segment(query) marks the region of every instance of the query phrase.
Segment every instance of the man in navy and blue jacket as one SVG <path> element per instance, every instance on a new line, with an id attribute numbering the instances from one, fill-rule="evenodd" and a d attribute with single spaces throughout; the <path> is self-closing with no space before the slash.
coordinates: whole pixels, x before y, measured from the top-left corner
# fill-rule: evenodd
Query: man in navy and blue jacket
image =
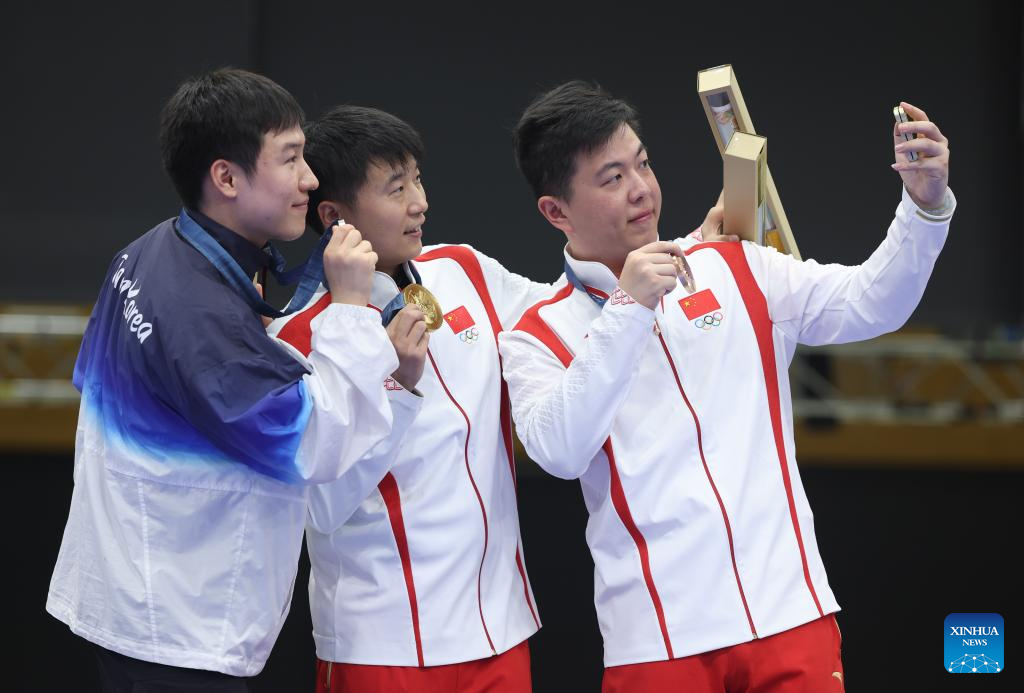
<path id="1" fill-rule="evenodd" d="M 308 484 L 338 479 L 362 458 L 418 408 L 419 397 L 408 390 L 387 395 L 382 383 L 400 363 L 377 314 L 367 306 L 377 256 L 353 226 L 340 224 L 320 249 L 306 270 L 316 286 L 322 276 L 332 288 L 332 304 L 318 316 L 310 354 L 301 362 L 265 334 L 261 315 L 278 315 L 244 278 L 281 262 L 268 241 L 297 239 L 304 230 L 309 193 L 318 183 L 303 157 L 302 111 L 289 93 L 269 79 L 240 70 L 222 69 L 184 82 L 165 107 L 160 125 L 163 161 L 185 205 L 180 215 L 157 225 L 117 254 L 110 265 L 83 340 L 73 379 L 82 397 L 76 440 L 75 483 L 69 518 L 48 594 L 47 610 L 96 647 L 105 690 L 202 690 L 247 690 L 244 679 L 261 671 L 288 611 L 304 527 Z"/>

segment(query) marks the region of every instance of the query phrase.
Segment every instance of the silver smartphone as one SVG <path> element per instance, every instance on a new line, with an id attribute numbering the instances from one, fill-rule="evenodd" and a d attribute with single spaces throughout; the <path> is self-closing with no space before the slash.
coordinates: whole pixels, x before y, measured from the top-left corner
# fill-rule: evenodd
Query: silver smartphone
<path id="1" fill-rule="evenodd" d="M 896 123 L 904 123 L 911 122 L 912 120 L 901 106 L 897 106 L 893 108 L 893 113 Z M 912 162 L 918 159 L 917 153 L 909 150 L 906 154 L 908 160 Z M 901 133 L 905 141 L 909 141 L 917 137 L 916 133 Z"/>

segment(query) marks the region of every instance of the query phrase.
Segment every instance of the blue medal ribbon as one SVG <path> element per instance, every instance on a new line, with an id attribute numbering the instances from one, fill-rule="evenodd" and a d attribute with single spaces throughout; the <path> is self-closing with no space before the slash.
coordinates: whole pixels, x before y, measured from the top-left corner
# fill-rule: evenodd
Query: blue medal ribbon
<path id="1" fill-rule="evenodd" d="M 209 261 L 220 273 L 232 288 L 257 312 L 267 317 L 276 318 L 288 315 L 304 307 L 322 283 L 326 284 L 323 266 L 323 252 L 332 235 L 332 229 L 327 229 L 306 262 L 285 272 L 286 260 L 269 242 L 264 250 L 269 253 L 272 259 L 270 271 L 279 283 L 286 286 L 299 281 L 295 294 L 284 311 L 279 311 L 264 301 L 252 282 L 239 265 L 219 243 L 182 209 L 176 225 L 183 238 Z"/>
<path id="2" fill-rule="evenodd" d="M 406 304 L 404 296 L 401 289 L 398 294 L 381 310 L 381 314 L 382 324 L 386 327 L 393 320 L 395 316 Z M 422 284 L 422 280 L 418 272 L 411 262 L 406 262 L 405 266 L 412 278 L 412 283 Z"/>
<path id="3" fill-rule="evenodd" d="M 569 282 L 577 289 L 581 291 L 597 304 L 599 308 L 603 308 L 607 300 L 594 295 L 587 290 L 575 273 L 568 262 L 565 262 L 564 267 L 564 271 Z"/>

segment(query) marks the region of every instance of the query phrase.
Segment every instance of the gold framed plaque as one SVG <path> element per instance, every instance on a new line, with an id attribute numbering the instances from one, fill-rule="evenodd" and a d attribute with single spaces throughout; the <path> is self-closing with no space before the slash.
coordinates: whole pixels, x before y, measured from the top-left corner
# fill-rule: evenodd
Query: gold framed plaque
<path id="1" fill-rule="evenodd" d="M 736 133 L 757 135 L 744 101 L 732 66 L 727 64 L 698 72 L 698 93 L 724 164 L 727 149 Z M 760 244 L 769 245 L 798 259 L 802 259 L 769 169 L 764 162 L 762 171 L 764 211 L 762 219 L 763 226 L 754 234 Z M 724 175 L 724 187 L 726 200 L 730 197 L 728 189 L 729 177 Z M 726 222 L 723 226 L 725 233 L 731 233 Z M 730 218 L 728 202 L 726 208 L 726 219 Z M 736 200 L 738 193 L 733 193 L 732 197 Z"/>
<path id="2" fill-rule="evenodd" d="M 725 212 L 723 224 L 723 233 L 737 235 L 742 239 L 765 245 L 765 234 L 767 230 L 765 198 L 765 178 L 767 150 L 767 138 L 738 131 L 730 139 L 723 155 L 723 183 Z"/>

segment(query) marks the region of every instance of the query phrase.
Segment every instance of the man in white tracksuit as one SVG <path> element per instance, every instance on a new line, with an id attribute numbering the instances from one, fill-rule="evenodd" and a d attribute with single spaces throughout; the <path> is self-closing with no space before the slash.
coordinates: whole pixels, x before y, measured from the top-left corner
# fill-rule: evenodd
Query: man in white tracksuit
<path id="1" fill-rule="evenodd" d="M 511 421 L 497 348 L 497 334 L 516 323 L 525 309 L 550 292 L 550 285 L 530 282 L 466 245 L 435 246 L 423 252 L 421 240 L 427 205 L 419 170 L 423 147 L 418 134 L 406 122 L 375 109 L 341 105 L 307 126 L 306 157 L 322 185 L 311 197 L 309 225 L 322 229 L 341 218 L 360 227 L 379 257 L 370 300 L 394 339 L 413 341 L 426 356 L 425 369 L 381 379 L 380 388 L 393 396 L 415 386 L 425 399 L 411 426 L 394 432 L 392 449 L 334 483 L 314 490 L 306 538 L 311 560 L 310 600 L 318 662 L 317 691 L 529 691 L 531 684 L 527 640 L 541 625 L 527 574 L 518 521 Z M 304 355 L 318 329 L 316 316 L 332 300 L 322 289 L 304 310 L 271 324 L 269 332 Z M 414 305 L 404 306 L 401 290 L 412 282 L 426 287 L 439 301 L 440 329 L 424 335 L 424 314 Z"/>
<path id="2" fill-rule="evenodd" d="M 823 691 L 843 688 L 840 637 L 833 615 L 839 608 L 829 587 L 814 536 L 812 514 L 801 485 L 795 457 L 788 366 L 797 344 L 823 344 L 865 339 L 899 328 L 915 309 L 946 236 L 955 201 L 948 187 L 948 142 L 920 109 L 902 104 L 915 121 L 894 130 L 897 169 L 905 190 L 885 239 L 867 261 L 854 267 L 803 262 L 752 243 L 705 243 L 690 237 L 658 241 L 661 194 L 630 106 L 592 85 L 571 81 L 541 96 L 526 109 L 514 133 L 519 166 L 537 194 L 539 212 L 566 236 L 566 281 L 526 313 L 514 330 L 501 334 L 500 347 L 518 433 L 529 455 L 554 476 L 580 479 L 590 517 L 586 536 L 595 562 L 595 601 L 605 647 L 604 691 Z M 692 294 L 676 279 L 678 257 L 687 259 L 697 286 Z M 902 132 L 915 132 L 919 138 L 903 144 Z"/>

